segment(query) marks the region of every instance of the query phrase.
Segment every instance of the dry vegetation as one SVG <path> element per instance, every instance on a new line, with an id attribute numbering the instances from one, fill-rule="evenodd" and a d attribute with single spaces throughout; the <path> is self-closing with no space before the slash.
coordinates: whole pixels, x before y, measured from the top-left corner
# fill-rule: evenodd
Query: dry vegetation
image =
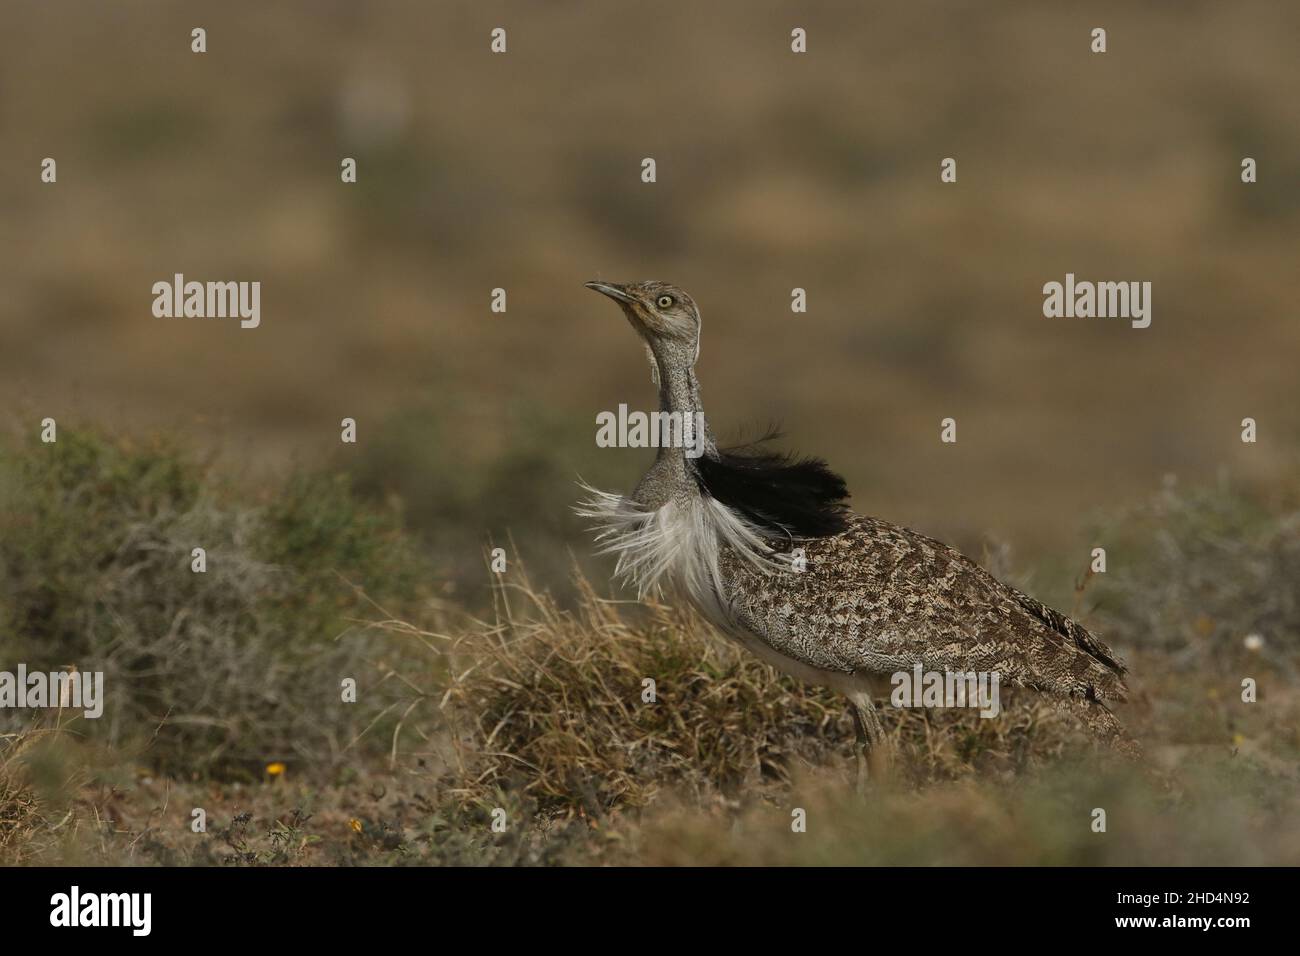
<path id="1" fill-rule="evenodd" d="M 727 644 L 682 610 L 604 598 L 575 570 L 575 597 L 559 602 L 512 562 L 482 615 L 419 592 L 420 562 L 391 521 L 329 481 L 295 479 L 254 506 L 169 446 L 66 433 L 50 455 L 8 445 L 3 488 L 8 504 L 0 546 L 5 658 L 106 670 L 110 704 L 101 722 L 64 714 L 0 713 L 0 861 L 170 864 L 855 863 L 1285 863 L 1300 860 L 1296 578 L 1300 528 L 1293 499 L 1251 500 L 1224 487 L 1186 496 L 1171 487 L 1108 531 L 1133 562 L 1089 586 L 1096 619 L 1131 661 L 1137 698 L 1121 715 L 1148 748 L 1141 766 L 1105 758 L 1073 735 L 1068 721 L 1033 695 L 1008 695 L 1002 719 L 987 721 L 965 713 L 884 710 L 898 753 L 895 777 L 864 806 L 852 797 L 851 721 L 838 698 L 783 677 Z M 203 583 L 188 571 L 188 542 L 195 526 L 224 536 Z M 339 675 L 358 677 L 359 703 L 338 702 Z M 1259 681 L 1260 703 L 1240 703 L 1241 676 Z M 793 807 L 810 812 L 807 834 L 789 832 Z M 1109 833 L 1091 833 L 1090 811 L 1108 810 Z M 208 812 L 207 833 L 190 832 L 192 808 Z M 275 528 L 276 559 L 259 544 L 267 527 Z M 493 809 L 506 811 L 506 833 L 491 831 Z"/>

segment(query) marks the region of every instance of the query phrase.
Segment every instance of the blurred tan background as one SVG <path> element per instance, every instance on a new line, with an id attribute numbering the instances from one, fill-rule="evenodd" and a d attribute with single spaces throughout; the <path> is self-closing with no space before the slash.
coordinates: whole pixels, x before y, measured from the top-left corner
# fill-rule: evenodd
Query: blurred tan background
<path id="1" fill-rule="evenodd" d="M 652 453 L 594 447 L 596 412 L 655 401 L 641 349 L 614 306 L 581 287 L 585 279 L 665 278 L 693 293 L 705 315 L 701 377 L 707 414 L 724 438 L 779 420 L 792 447 L 824 456 L 848 478 L 856 506 L 974 549 L 986 535 L 1014 542 L 1019 552 L 1082 569 L 1087 515 L 1143 499 L 1169 472 L 1196 483 L 1220 472 L 1266 483 L 1296 468 L 1300 191 L 1300 6 L 1272 2 L 1066 5 L 531 2 L 74 3 L 6 0 L 0 42 L 0 397 L 32 429 L 42 416 L 184 431 L 255 478 L 299 461 L 346 467 L 374 494 L 400 494 L 412 523 L 438 547 L 511 532 L 541 554 L 582 534 L 564 508 L 577 497 L 574 476 L 628 489 Z M 243 331 L 234 320 L 154 319 L 151 286 L 179 271 L 189 279 L 262 281 L 262 327 Z M 1070 272 L 1089 280 L 1151 280 L 1154 323 L 1043 318 L 1041 286 Z M 340 448 L 339 419 L 359 420 L 360 445 Z M 1259 445 L 1238 441 L 1243 416 L 1259 420 Z M 939 420 L 957 418 L 958 445 L 939 444 Z M 342 157 L 358 159 L 359 183 L 339 182 Z M 489 32 L 507 28 L 509 53 L 489 53 Z M 788 309 L 793 286 L 809 290 L 806 316 Z M 1092 27 L 1107 28 L 1109 53 L 1089 52 Z M 957 158 L 958 183 L 940 184 L 939 161 Z M 1259 183 L 1240 183 L 1243 156 L 1259 161 Z M 508 289 L 508 313 L 488 311 L 494 286 Z M 808 30 L 808 54 L 789 51 L 793 26 Z M 192 27 L 207 28 L 208 53 L 190 53 Z M 39 182 L 45 156 L 58 160 L 58 185 Z M 658 183 L 640 183 L 640 160 L 657 159 Z"/>

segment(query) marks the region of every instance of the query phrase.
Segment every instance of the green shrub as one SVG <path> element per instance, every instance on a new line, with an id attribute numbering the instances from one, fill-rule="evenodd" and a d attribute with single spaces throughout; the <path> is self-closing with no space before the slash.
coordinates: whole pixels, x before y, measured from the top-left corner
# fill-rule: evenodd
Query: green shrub
<path id="1" fill-rule="evenodd" d="M 1105 633 L 1121 634 L 1128 646 L 1171 653 L 1180 667 L 1225 669 L 1232 674 L 1262 661 L 1292 672 L 1300 651 L 1300 508 L 1292 500 L 1270 501 L 1223 484 L 1184 492 L 1173 483 L 1142 506 L 1111 518 L 1097 536 L 1107 542 L 1110 566 L 1095 590 Z"/>
<path id="2" fill-rule="evenodd" d="M 5 441 L 0 462 L 0 659 L 10 671 L 20 660 L 31 670 L 58 670 L 70 665 L 105 674 L 104 717 L 80 721 L 77 730 L 119 747 L 148 747 L 143 759 L 177 772 L 253 769 L 273 759 L 328 764 L 387 704 L 372 675 L 376 639 L 356 632 L 351 622 L 374 613 L 361 591 L 377 602 L 410 608 L 424 576 L 393 512 L 358 502 L 342 476 L 297 477 L 255 498 L 219 481 L 176 444 L 80 432 L 64 426 L 56 443 Z M 341 703 L 340 680 L 352 676 L 361 686 L 356 705 Z M 206 549 L 206 574 L 190 570 L 194 547 Z"/>

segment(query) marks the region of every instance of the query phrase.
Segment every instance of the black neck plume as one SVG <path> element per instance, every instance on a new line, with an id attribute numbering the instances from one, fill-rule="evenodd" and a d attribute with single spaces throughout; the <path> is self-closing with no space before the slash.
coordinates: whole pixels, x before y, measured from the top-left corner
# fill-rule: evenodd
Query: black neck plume
<path id="1" fill-rule="evenodd" d="M 841 533 L 847 528 L 847 489 L 843 478 L 831 470 L 822 459 L 800 458 L 767 450 L 763 444 L 779 436 L 772 432 L 755 442 L 740 446 L 708 452 L 694 462 L 696 479 L 702 492 L 740 513 L 771 539 L 821 538 Z"/>

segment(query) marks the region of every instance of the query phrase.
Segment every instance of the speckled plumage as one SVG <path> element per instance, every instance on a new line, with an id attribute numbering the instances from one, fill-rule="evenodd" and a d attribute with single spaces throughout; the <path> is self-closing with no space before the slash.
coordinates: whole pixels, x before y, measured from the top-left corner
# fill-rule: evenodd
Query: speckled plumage
<path id="1" fill-rule="evenodd" d="M 806 560 L 806 570 L 762 572 L 724 548 L 720 560 L 723 591 L 729 597 L 732 625 L 753 634 L 782 656 L 820 672 L 846 675 L 888 675 L 921 664 L 926 671 L 998 672 L 1006 683 L 1097 701 L 1125 700 L 1124 668 L 1107 646 L 1082 626 L 994 577 L 968 557 L 934 539 L 871 517 L 852 515 L 844 534 L 799 542 Z"/>
<path id="2" fill-rule="evenodd" d="M 1129 753 L 1136 751 L 1105 703 L 1126 699 L 1125 668 L 1110 649 L 1084 627 L 995 577 L 956 550 L 917 532 L 845 509 L 843 481 L 814 459 L 794 462 L 761 453 L 749 458 L 718 450 L 706 426 L 704 467 L 690 462 L 679 449 L 663 448 L 631 498 L 599 493 L 579 510 L 599 521 L 606 550 L 619 554 L 619 570 L 643 590 L 670 582 L 734 639 L 766 661 L 802 679 L 840 689 L 855 703 L 860 735 L 877 744 L 883 734 L 870 697 L 876 680 L 921 665 L 926 672 L 998 672 L 1001 683 L 1030 687 L 1056 698 L 1089 732 Z M 693 300 L 674 286 L 653 281 L 622 286 L 597 281 L 587 285 L 615 299 L 646 344 L 659 388 L 661 410 L 691 414 L 702 411 L 693 366 L 698 355 L 700 316 Z M 803 562 L 790 560 L 794 548 L 802 549 Z"/>

